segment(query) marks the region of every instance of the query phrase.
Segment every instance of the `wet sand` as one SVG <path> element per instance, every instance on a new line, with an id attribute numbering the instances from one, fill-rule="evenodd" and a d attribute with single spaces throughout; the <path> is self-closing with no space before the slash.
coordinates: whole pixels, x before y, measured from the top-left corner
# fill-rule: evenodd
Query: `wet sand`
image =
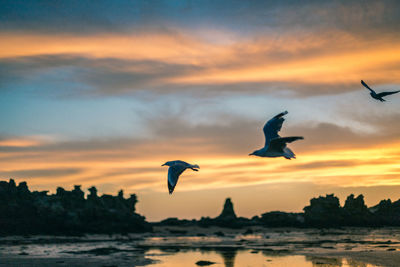
<path id="1" fill-rule="evenodd" d="M 372 266 L 400 266 L 400 228 L 384 228 L 380 229 L 364 228 L 322 229 L 265 228 L 257 227 L 242 229 L 229 229 L 213 227 L 208 228 L 190 227 L 156 227 L 154 233 L 129 235 L 70 237 L 6 237 L 0 238 L 0 266 L 118 266 L 149 266 L 168 258 L 163 255 L 188 255 L 194 251 L 199 251 L 205 255 L 212 253 L 224 256 L 229 261 L 229 255 L 233 255 L 232 266 L 241 267 L 234 264 L 234 255 L 246 255 L 250 260 L 252 256 L 261 255 L 268 257 L 282 257 L 290 255 L 303 255 L 316 266 L 323 266 L 324 260 L 346 259 L 360 263 L 368 263 Z M 200 260 L 209 260 L 206 256 Z M 347 266 L 360 266 L 348 264 Z"/>
<path id="2" fill-rule="evenodd" d="M 376 265 L 380 266 L 395 267 L 400 267 L 400 251 L 357 251 L 353 252 L 334 252 L 326 253 L 328 252 L 322 253 L 324 252 L 318 253 L 306 253 L 302 255 L 311 256 L 315 258 L 317 257 L 338 258 L 346 258 L 351 259 L 355 261 L 367 263 Z"/>
<path id="3" fill-rule="evenodd" d="M 2 256 L 0 261 L 0 266 L 13 266 L 24 267 L 39 266 L 48 267 L 61 266 L 59 267 L 65 266 L 88 267 L 108 267 L 119 266 L 123 267 L 128 266 L 145 266 L 149 264 L 148 261 L 144 263 L 136 260 L 124 262 L 116 259 L 103 259 L 98 257 L 94 258 L 83 257 L 79 258 L 44 258 L 28 257 L 6 257 Z"/>

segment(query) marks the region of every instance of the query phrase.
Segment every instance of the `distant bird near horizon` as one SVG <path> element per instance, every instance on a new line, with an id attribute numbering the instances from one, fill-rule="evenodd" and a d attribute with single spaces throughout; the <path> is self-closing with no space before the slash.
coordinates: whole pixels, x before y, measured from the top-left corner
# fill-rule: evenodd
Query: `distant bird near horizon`
<path id="1" fill-rule="evenodd" d="M 382 97 L 398 93 L 400 92 L 400 90 L 396 91 L 392 91 L 386 92 L 377 93 L 372 89 L 362 80 L 361 79 L 361 84 L 369 90 L 370 90 L 370 94 L 372 98 L 376 99 L 382 102 L 386 101 L 386 100 L 382 98 Z"/>
<path id="2" fill-rule="evenodd" d="M 300 136 L 286 137 L 280 137 L 278 133 L 281 130 L 284 120 L 283 116 L 289 113 L 285 111 L 275 116 L 271 119 L 264 125 L 263 130 L 265 137 L 265 143 L 264 147 L 249 154 L 249 155 L 253 155 L 261 157 L 284 157 L 288 159 L 296 158 L 294 152 L 285 145 L 287 144 L 304 138 Z"/>
<path id="3" fill-rule="evenodd" d="M 174 160 L 176 161 L 169 161 L 163 164 L 162 166 L 169 166 L 168 173 L 168 177 L 167 182 L 168 186 L 169 194 L 172 194 L 177 183 L 180 175 L 187 169 L 191 169 L 194 171 L 198 171 L 199 167 L 200 168 L 197 164 L 193 165 L 183 161 L 179 160 Z"/>

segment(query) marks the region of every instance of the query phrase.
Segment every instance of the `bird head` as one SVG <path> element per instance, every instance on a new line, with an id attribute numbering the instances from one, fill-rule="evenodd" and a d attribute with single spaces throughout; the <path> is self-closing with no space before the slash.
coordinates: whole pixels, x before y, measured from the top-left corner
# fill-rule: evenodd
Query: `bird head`
<path id="1" fill-rule="evenodd" d="M 258 149 L 260 150 L 256 150 L 249 154 L 250 157 L 252 155 L 257 156 L 262 156 L 263 154 L 262 149 Z"/>

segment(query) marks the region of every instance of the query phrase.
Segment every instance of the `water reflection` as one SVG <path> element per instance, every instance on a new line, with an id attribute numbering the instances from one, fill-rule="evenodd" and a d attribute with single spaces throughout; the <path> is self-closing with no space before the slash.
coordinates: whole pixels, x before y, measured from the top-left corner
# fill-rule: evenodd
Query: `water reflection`
<path id="1" fill-rule="evenodd" d="M 234 267 L 235 265 L 235 258 L 237 254 L 237 250 L 227 250 L 223 251 L 219 251 L 216 253 L 218 253 L 222 256 L 225 266 L 226 267 Z"/>
<path id="2" fill-rule="evenodd" d="M 179 236 L 161 235 L 157 233 L 150 235 L 116 236 L 91 235 L 79 238 L 63 237 L 45 237 L 41 236 L 25 237 L 6 237 L 0 239 L 0 265 L 7 266 L 16 261 L 40 260 L 44 262 L 48 259 L 54 259 L 71 260 L 66 266 L 77 266 L 72 261 L 82 258 L 100 263 L 95 266 L 101 266 L 105 261 L 112 265 L 123 267 L 138 266 L 154 262 L 150 259 L 159 260 L 158 265 L 150 265 L 159 267 L 174 266 L 196 266 L 195 262 L 203 260 L 215 262 L 215 267 L 270 266 L 275 267 L 279 266 L 336 267 L 372 267 L 372 265 L 339 258 L 309 257 L 288 255 L 289 252 L 298 254 L 317 255 L 325 255 L 332 252 L 345 253 L 356 253 L 364 251 L 373 251 L 381 254 L 390 251 L 400 250 L 400 232 L 399 228 L 371 229 L 361 229 L 348 228 L 344 229 L 292 229 L 288 230 L 276 229 L 262 229 L 251 235 L 238 235 L 233 232 L 226 232 L 224 236 Z M 19 267 L 18 262 L 10 265 Z M 3 262 L 9 257 L 8 264 Z"/>
<path id="3" fill-rule="evenodd" d="M 343 260 L 339 258 L 335 258 L 319 257 L 314 257 L 306 256 L 305 259 L 313 264 L 311 265 L 314 266 L 338 266 L 342 267 L 343 265 Z M 348 265 L 351 266 L 353 265 Z"/>
<path id="4" fill-rule="evenodd" d="M 177 252 L 173 252 L 165 253 L 165 249 L 164 251 L 156 249 L 151 249 L 147 252 L 147 256 L 160 261 L 155 264 L 149 266 L 157 267 L 179 267 L 196 266 L 195 262 L 202 261 L 207 261 L 215 263 L 215 266 L 236 267 L 250 266 L 254 267 L 259 266 L 278 267 L 287 266 L 310 267 L 319 267 L 323 266 L 328 267 L 378 267 L 375 265 L 369 264 L 347 259 L 323 257 L 315 257 L 296 255 L 286 255 L 270 253 L 260 253 L 256 251 L 232 249 L 194 250 L 180 250 Z"/>

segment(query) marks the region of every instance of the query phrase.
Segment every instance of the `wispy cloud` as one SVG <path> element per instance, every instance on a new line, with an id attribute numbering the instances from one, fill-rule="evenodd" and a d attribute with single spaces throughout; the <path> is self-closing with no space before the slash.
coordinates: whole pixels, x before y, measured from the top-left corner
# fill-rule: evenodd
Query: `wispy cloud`
<path id="1" fill-rule="evenodd" d="M 65 36 L 10 34 L 2 35 L 4 50 L 0 51 L 3 89 L 10 82 L 29 80 L 31 76 L 66 70 L 61 79 L 70 79 L 81 84 L 78 94 L 118 95 L 131 93 L 137 91 L 172 92 L 189 90 L 193 93 L 230 91 L 235 92 L 268 92 L 275 89 L 284 89 L 300 95 L 336 94 L 359 89 L 359 80 L 366 77 L 378 84 L 392 83 L 400 83 L 400 77 L 395 69 L 400 59 L 400 49 L 398 37 L 383 34 L 379 40 L 368 40 L 368 37 L 359 37 L 336 31 L 329 32 L 317 36 L 306 34 L 281 34 L 279 38 L 264 36 L 247 39 L 238 39 L 232 44 L 214 44 L 208 41 L 174 31 L 172 34 L 153 34 L 74 36 Z M 59 80 L 60 76 L 45 75 L 46 81 Z"/>
<path id="2" fill-rule="evenodd" d="M 80 183 L 88 186 L 92 184 L 112 184 L 115 180 L 131 192 L 146 189 L 151 183 L 153 190 L 164 191 L 166 169 L 159 166 L 167 160 L 180 159 L 199 164 L 202 168 L 200 173 L 185 173 L 185 183 L 180 184 L 180 191 L 194 190 L 210 186 L 219 187 L 243 186 L 276 182 L 304 181 L 313 183 L 346 186 L 393 184 L 400 184 L 397 172 L 392 172 L 398 166 L 400 141 L 394 133 L 399 130 L 393 127 L 393 121 L 396 117 L 379 120 L 370 117 L 370 121 L 377 121 L 376 127 L 380 130 L 371 133 L 355 132 L 348 128 L 332 124 L 300 125 L 283 129 L 285 136 L 293 133 L 304 135 L 306 139 L 290 145 L 298 155 L 298 159 L 291 161 L 280 159 L 265 160 L 247 156 L 248 153 L 262 145 L 263 137 L 259 122 L 243 120 L 230 121 L 222 125 L 191 124 L 176 118 L 155 119 L 149 126 L 153 135 L 146 138 L 118 138 L 81 141 L 62 141 L 32 146 L 0 146 L 1 168 L 4 175 L 13 175 L 17 178 L 28 178 L 29 174 L 37 176 L 33 170 L 40 172 L 45 168 L 50 168 L 43 178 L 50 177 L 53 170 L 58 182 L 62 184 Z M 80 170 L 72 173 L 65 181 L 62 177 L 66 170 Z M 40 180 L 35 179 L 31 182 L 34 187 L 40 186 Z"/>
<path id="3" fill-rule="evenodd" d="M 73 175 L 78 173 L 81 171 L 78 169 L 73 169 L 75 168 L 67 169 L 58 168 L 56 169 L 27 169 L 19 170 L 1 171 L 0 173 L 1 177 L 17 177 L 20 179 L 26 179 L 45 178 L 49 177 L 52 178 L 64 177 Z"/>

